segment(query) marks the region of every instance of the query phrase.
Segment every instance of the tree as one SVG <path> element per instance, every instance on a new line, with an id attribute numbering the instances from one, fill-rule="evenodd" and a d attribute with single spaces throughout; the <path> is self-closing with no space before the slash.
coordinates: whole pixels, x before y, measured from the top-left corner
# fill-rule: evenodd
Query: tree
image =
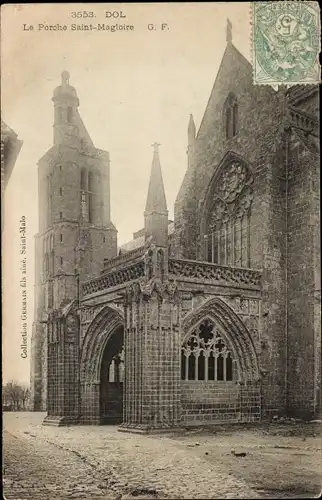
<path id="1" fill-rule="evenodd" d="M 22 385 L 21 390 L 21 397 L 22 407 L 25 412 L 26 408 L 26 407 L 30 397 L 30 390 L 28 386 L 26 385 Z"/>
<path id="2" fill-rule="evenodd" d="M 3 388 L 3 405 L 6 407 L 10 407 L 11 410 L 16 411 L 22 410 L 26 410 L 27 404 L 30 394 L 30 390 L 28 386 L 24 384 L 19 383 L 13 380 L 7 383 Z"/>

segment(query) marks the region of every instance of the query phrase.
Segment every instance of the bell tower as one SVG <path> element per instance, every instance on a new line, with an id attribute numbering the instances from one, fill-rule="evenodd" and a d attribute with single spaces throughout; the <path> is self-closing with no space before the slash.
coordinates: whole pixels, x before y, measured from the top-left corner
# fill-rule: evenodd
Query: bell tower
<path id="1" fill-rule="evenodd" d="M 70 75 L 67 71 L 63 71 L 61 77 L 61 85 L 56 88 L 52 99 L 54 103 L 54 144 L 63 144 L 66 140 L 70 141 L 72 137 L 77 137 L 77 131 L 76 117 L 79 104 L 79 100 L 75 88 L 69 84 Z"/>
<path id="2" fill-rule="evenodd" d="M 70 77 L 68 71 L 63 71 L 61 83 L 54 91 L 53 97 L 54 109 L 54 144 L 38 163 L 39 227 L 39 231 L 35 238 L 36 253 L 35 266 L 35 303 L 32 339 L 31 382 L 32 402 L 34 410 L 45 410 L 47 395 L 47 325 L 48 315 L 52 312 L 58 312 L 77 297 L 78 283 L 100 274 L 104 258 L 111 258 L 117 255 L 117 232 L 110 219 L 110 160 L 108 152 L 95 147 L 78 111 L 79 101 L 76 90 L 69 82 Z"/>

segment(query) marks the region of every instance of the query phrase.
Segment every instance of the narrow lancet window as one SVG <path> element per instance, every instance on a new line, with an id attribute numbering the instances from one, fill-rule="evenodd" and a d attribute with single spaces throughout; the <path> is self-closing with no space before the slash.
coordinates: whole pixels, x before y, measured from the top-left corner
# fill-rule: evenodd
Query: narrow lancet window
<path id="1" fill-rule="evenodd" d="M 238 105 L 236 97 L 231 93 L 228 97 L 225 103 L 224 110 L 224 123 L 226 139 L 230 139 L 235 136 L 238 132 Z"/>

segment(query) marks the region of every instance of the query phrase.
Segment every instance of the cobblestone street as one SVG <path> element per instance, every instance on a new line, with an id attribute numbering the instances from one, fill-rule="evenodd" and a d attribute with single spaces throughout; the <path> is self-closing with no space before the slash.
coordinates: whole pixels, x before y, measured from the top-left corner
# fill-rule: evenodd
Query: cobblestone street
<path id="1" fill-rule="evenodd" d="M 41 426 L 44 414 L 38 413 L 6 413 L 4 417 L 4 489 L 6 498 L 16 500 L 33 499 L 49 500 L 74 498 L 78 499 L 175 498 L 187 499 L 202 498 L 268 498 L 267 491 L 273 489 L 270 484 L 282 482 L 284 472 L 288 479 L 305 487 L 305 479 L 315 492 L 320 483 L 319 471 L 320 441 L 318 437 L 308 437 L 304 443 L 302 437 L 286 438 L 270 436 L 269 447 L 258 433 L 251 436 L 245 431 L 207 435 L 203 433 L 193 432 L 186 435 L 160 436 L 145 436 L 118 432 L 115 426 L 81 426 L 57 428 Z M 232 444 L 237 449 L 247 450 L 247 456 L 242 459 L 231 456 Z M 292 494 L 283 493 L 278 496 L 272 495 L 273 498 L 292 498 Z M 280 444 L 279 450 L 273 450 L 275 442 Z M 302 442 L 303 451 L 297 453 Z"/>
<path id="2" fill-rule="evenodd" d="M 108 490 L 106 482 L 102 482 L 91 466 L 83 462 L 80 457 L 50 444 L 20 438 L 5 431 L 4 436 L 5 470 L 4 481 L 5 498 L 14 500 L 23 499 L 40 499 L 91 498 L 114 498 L 112 492 Z"/>

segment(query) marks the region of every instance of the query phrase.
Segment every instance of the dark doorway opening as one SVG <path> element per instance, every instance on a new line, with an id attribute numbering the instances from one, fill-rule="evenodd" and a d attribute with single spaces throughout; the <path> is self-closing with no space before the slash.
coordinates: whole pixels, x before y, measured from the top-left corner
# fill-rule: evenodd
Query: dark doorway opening
<path id="1" fill-rule="evenodd" d="M 103 424 L 118 424 L 122 422 L 123 418 L 123 394 L 124 372 L 124 351 L 123 344 L 124 330 L 122 325 L 112 335 L 105 347 L 101 363 L 100 382 L 100 422 Z"/>

